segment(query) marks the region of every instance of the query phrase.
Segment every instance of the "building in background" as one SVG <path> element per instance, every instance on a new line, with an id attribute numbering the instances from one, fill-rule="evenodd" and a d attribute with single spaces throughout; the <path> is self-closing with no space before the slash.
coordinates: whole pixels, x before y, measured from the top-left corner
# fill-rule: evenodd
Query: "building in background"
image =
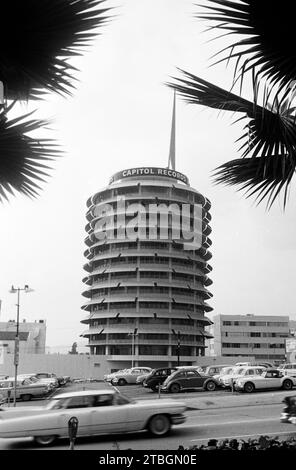
<path id="1" fill-rule="evenodd" d="M 19 340 L 20 338 L 19 346 L 20 354 L 24 353 L 35 354 L 45 354 L 46 340 L 46 323 L 43 319 L 33 322 L 27 322 L 25 319 L 19 323 Z M 16 322 L 12 319 L 7 322 L 0 322 L 0 344 L 5 350 L 6 354 L 14 354 L 16 330 Z"/>
<path id="2" fill-rule="evenodd" d="M 89 340 L 88 344 L 91 355 L 103 355 L 113 369 L 127 367 L 134 365 L 147 365 L 154 367 L 177 363 L 178 353 L 181 364 L 193 364 L 197 357 L 205 354 L 205 338 L 209 335 L 204 328 L 212 322 L 205 315 L 212 310 L 207 301 L 211 295 L 207 288 L 212 282 L 208 277 L 211 268 L 208 262 L 211 258 L 210 247 L 210 201 L 189 185 L 187 177 L 173 169 L 148 167 L 125 170 L 114 175 L 109 185 L 88 199 L 86 250 L 87 263 L 84 267 L 87 272 L 84 282 L 87 289 L 82 293 L 88 300 L 82 307 L 89 314 L 81 321 L 89 327 L 81 335 Z M 201 209 L 199 222 L 201 243 L 198 249 L 189 249 L 184 234 L 178 239 L 173 237 L 174 218 L 169 214 L 166 225 L 168 235 L 165 239 L 160 237 L 160 229 L 164 227 L 159 213 L 156 218 L 153 238 L 145 225 L 146 239 L 141 236 L 132 240 L 127 237 L 123 239 L 117 239 L 119 227 L 126 229 L 136 214 L 127 215 L 130 207 L 136 203 L 141 204 L 146 215 L 150 204 L 163 205 L 174 204 L 181 210 L 183 204 L 190 207 L 189 217 L 192 230 L 195 204 Z M 100 223 L 106 215 L 100 210 L 107 204 L 113 214 L 115 222 L 114 236 L 98 237 Z M 118 204 L 118 198 L 125 198 L 125 219 L 119 223 L 121 213 Z"/>
<path id="3" fill-rule="evenodd" d="M 289 316 L 241 315 L 216 315 L 213 319 L 214 324 L 209 327 L 209 331 L 213 337 L 209 342 L 208 354 L 212 356 L 254 356 L 256 360 L 285 361 L 286 357 L 286 340 L 290 333 Z"/>

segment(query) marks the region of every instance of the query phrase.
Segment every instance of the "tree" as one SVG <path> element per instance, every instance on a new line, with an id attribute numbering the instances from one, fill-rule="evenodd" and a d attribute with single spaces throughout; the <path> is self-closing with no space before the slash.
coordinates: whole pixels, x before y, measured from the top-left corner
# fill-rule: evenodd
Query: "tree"
<path id="1" fill-rule="evenodd" d="M 77 349 L 77 343 L 75 342 L 72 344 L 71 351 L 69 351 L 69 354 L 78 354 Z"/>
<path id="2" fill-rule="evenodd" d="M 242 136 L 241 157 L 227 162 L 216 169 L 215 181 L 229 185 L 239 185 L 240 189 L 246 190 L 247 197 L 255 195 L 258 203 L 267 198 L 268 208 L 272 205 L 283 189 L 284 195 L 283 204 L 286 205 L 289 187 L 296 168 L 296 129 L 295 124 L 296 58 L 294 50 L 294 21 L 292 13 L 293 0 L 284 0 L 280 3 L 275 0 L 207 0 L 206 13 L 199 14 L 198 17 L 214 23 L 214 28 L 229 36 L 234 35 L 239 38 L 220 53 L 228 53 L 217 62 L 235 60 L 235 66 L 232 86 L 240 82 L 240 95 L 234 94 L 185 71 L 181 71 L 182 77 L 169 85 L 176 89 L 187 102 L 227 111 L 235 112 L 241 115 L 238 120 L 244 119 L 246 123 Z M 244 99 L 241 95 L 243 83 L 247 76 L 252 76 L 253 102 Z"/>
<path id="3" fill-rule="evenodd" d="M 103 26 L 109 19 L 106 13 L 110 8 L 98 8 L 106 0 L 9 0 L 1 3 L 1 15 L 3 19 L 0 30 L 1 51 L 0 56 L 0 202 L 15 190 L 34 197 L 40 188 L 36 183 L 42 181 L 47 174 L 42 169 L 48 170 L 49 166 L 44 166 L 43 161 L 54 159 L 60 152 L 51 140 L 29 138 L 26 133 L 39 129 L 46 121 L 27 120 L 28 114 L 9 121 L 8 114 L 16 100 L 40 99 L 45 92 L 55 92 L 65 96 L 71 95 L 73 89 L 74 73 L 77 69 L 67 61 L 71 57 L 81 55 L 84 47 L 98 34 L 97 28 Z M 14 102 L 8 106 L 8 101 Z"/>

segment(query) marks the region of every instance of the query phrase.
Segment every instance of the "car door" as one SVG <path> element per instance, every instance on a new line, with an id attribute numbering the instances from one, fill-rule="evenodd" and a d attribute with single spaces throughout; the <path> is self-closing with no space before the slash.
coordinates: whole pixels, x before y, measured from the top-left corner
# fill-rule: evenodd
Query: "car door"
<path id="1" fill-rule="evenodd" d="M 265 375 L 265 379 L 261 381 L 262 385 L 261 389 L 262 388 L 280 388 L 281 386 L 281 379 L 278 374 L 277 371 L 266 371 Z"/>
<path id="2" fill-rule="evenodd" d="M 185 384 L 184 388 L 199 388 L 203 386 L 204 378 L 202 378 L 198 372 L 194 370 L 190 370 L 185 372 L 186 376 Z"/>
<path id="3" fill-rule="evenodd" d="M 140 369 L 134 369 L 130 372 L 132 373 L 128 376 L 128 383 L 133 384 L 137 383 L 136 382 L 137 377 L 142 374 L 142 370 Z"/>
<path id="4" fill-rule="evenodd" d="M 78 395 L 69 398 L 65 403 L 62 409 L 57 412 L 58 420 L 58 427 L 60 431 L 60 436 L 68 436 L 68 423 L 71 417 L 76 417 L 78 420 L 78 427 L 77 436 L 81 436 L 88 435 L 92 434 L 93 424 L 92 420 L 93 400 L 92 395 Z"/>
<path id="5" fill-rule="evenodd" d="M 129 431 L 131 427 L 131 418 L 128 418 L 128 414 L 132 416 L 132 413 L 128 413 L 128 405 L 130 404 L 129 400 L 118 394 L 99 394 L 94 397 L 94 405 L 91 410 L 92 422 L 92 434 L 97 434 L 120 433 Z"/>

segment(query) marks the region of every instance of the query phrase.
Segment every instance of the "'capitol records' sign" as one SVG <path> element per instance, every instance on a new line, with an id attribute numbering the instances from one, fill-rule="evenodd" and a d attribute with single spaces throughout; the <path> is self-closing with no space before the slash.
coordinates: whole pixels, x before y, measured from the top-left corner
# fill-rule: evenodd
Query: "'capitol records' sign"
<path id="1" fill-rule="evenodd" d="M 188 178 L 183 174 L 175 170 L 167 168 L 147 167 L 143 167 L 141 168 L 132 168 L 121 171 L 114 174 L 110 180 L 110 183 L 119 180 L 126 178 L 135 177 L 145 177 L 145 176 L 149 177 L 153 176 L 160 177 L 166 177 L 182 181 L 186 184 L 190 184 Z"/>

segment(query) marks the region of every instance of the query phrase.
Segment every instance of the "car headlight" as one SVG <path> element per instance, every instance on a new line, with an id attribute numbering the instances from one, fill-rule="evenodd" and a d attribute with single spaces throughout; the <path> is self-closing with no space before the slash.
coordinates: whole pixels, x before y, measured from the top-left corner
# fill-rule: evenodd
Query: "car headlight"
<path id="1" fill-rule="evenodd" d="M 118 378 L 114 377 L 112 380 L 113 383 L 117 383 L 118 382 Z"/>

